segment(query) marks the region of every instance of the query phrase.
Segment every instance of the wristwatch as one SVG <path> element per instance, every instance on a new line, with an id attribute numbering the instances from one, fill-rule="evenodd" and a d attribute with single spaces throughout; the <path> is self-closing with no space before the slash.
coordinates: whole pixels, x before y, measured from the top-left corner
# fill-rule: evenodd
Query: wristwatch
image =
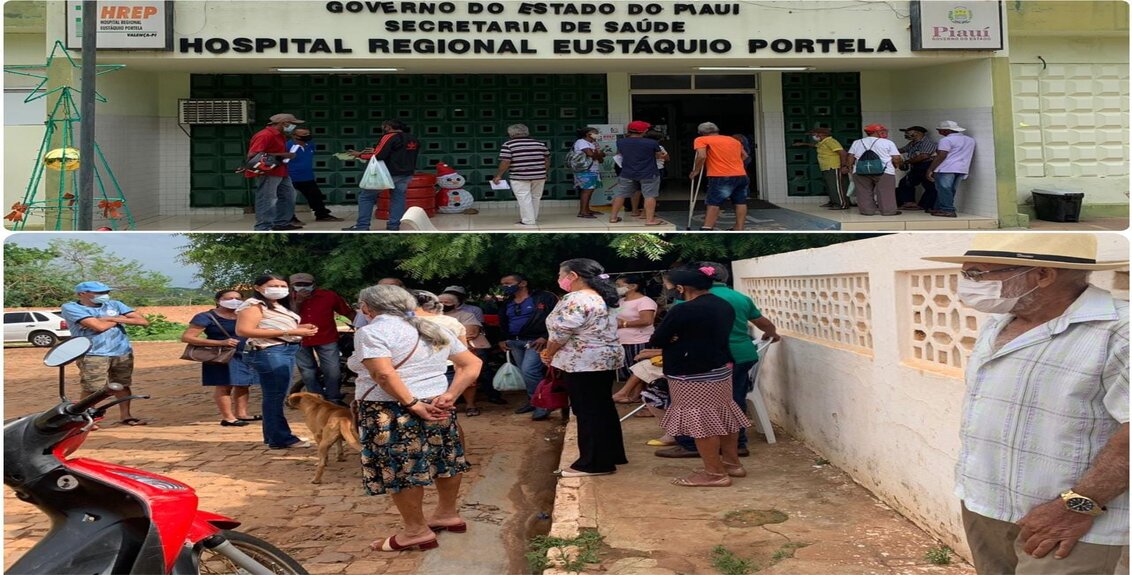
<path id="1" fill-rule="evenodd" d="M 420 402 L 419 398 L 414 397 L 410 402 L 402 404 L 402 408 L 408 409 Z"/>
<path id="2" fill-rule="evenodd" d="M 1077 513 L 1097 517 L 1107 510 L 1106 508 L 1090 498 L 1079 494 L 1072 490 L 1068 490 L 1060 494 L 1067 510 Z"/>

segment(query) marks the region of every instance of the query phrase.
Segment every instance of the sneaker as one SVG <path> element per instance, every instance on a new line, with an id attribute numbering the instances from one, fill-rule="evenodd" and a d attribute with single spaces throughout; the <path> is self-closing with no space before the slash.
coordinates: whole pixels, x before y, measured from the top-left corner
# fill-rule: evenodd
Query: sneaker
<path id="1" fill-rule="evenodd" d="M 527 404 L 519 408 L 514 411 L 515 414 L 523 414 L 530 413 L 536 411 L 536 408 L 529 404 Z"/>
<path id="2" fill-rule="evenodd" d="M 658 450 L 653 455 L 664 458 L 698 458 L 699 456 L 697 451 L 688 450 L 678 445 Z"/>
<path id="3" fill-rule="evenodd" d="M 534 409 L 532 417 L 532 421 L 540 421 L 548 419 L 550 416 L 551 411 L 544 409 Z"/>
<path id="4" fill-rule="evenodd" d="M 342 231 L 369 231 L 369 230 L 365 228 L 360 228 L 355 226 L 352 226 L 348 227 L 342 228 Z"/>
<path id="5" fill-rule="evenodd" d="M 318 217 L 314 220 L 317 222 L 339 222 L 346 221 L 342 218 L 336 217 L 331 215 L 327 215 L 325 216 Z"/>
<path id="6" fill-rule="evenodd" d="M 274 226 L 271 231 L 285 231 L 302 230 L 304 227 L 291 224 L 288 224 L 280 226 Z"/>
<path id="7" fill-rule="evenodd" d="M 290 222 L 291 225 L 302 226 L 304 225 L 304 223 L 296 217 L 293 217 Z"/>

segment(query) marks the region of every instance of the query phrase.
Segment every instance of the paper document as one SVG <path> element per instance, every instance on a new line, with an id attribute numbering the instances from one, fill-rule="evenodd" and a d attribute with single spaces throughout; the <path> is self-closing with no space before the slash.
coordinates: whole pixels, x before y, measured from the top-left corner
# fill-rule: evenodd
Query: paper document
<path id="1" fill-rule="evenodd" d="M 492 182 L 491 187 L 492 190 L 507 190 L 511 188 L 506 180 L 500 180 L 498 183 Z"/>
<path id="2" fill-rule="evenodd" d="M 334 153 L 334 157 L 340 160 L 345 161 L 350 161 L 356 159 L 347 152 L 340 152 L 335 154 Z"/>

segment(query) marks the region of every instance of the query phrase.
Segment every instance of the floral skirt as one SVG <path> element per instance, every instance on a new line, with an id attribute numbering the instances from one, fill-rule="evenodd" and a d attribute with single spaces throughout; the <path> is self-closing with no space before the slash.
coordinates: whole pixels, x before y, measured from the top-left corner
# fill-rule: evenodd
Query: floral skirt
<path id="1" fill-rule="evenodd" d="M 705 373 L 685 376 L 667 375 L 671 400 L 661 425 L 666 434 L 674 437 L 681 435 L 697 438 L 726 435 L 750 426 L 750 421 L 732 398 L 732 367 L 728 365 Z"/>
<path id="2" fill-rule="evenodd" d="M 390 491 L 395 493 L 407 488 L 431 485 L 435 478 L 453 477 L 470 469 L 464 455 L 464 448 L 460 440 L 454 411 L 446 421 L 426 422 L 395 402 L 359 401 L 360 440 L 362 445 L 361 461 L 363 472 L 363 484 L 368 494 L 377 495 Z"/>

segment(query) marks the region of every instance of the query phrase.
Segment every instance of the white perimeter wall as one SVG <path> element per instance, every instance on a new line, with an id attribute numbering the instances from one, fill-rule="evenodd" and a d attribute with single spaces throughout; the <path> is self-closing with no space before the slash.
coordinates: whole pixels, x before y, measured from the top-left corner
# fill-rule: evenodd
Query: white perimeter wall
<path id="1" fill-rule="evenodd" d="M 889 505 L 963 555 L 969 557 L 960 519 L 959 503 L 953 495 L 953 472 L 959 449 L 959 427 L 964 387 L 962 367 L 984 315 L 960 306 L 953 295 L 959 266 L 923 261 L 922 256 L 962 254 L 970 242 L 971 234 L 898 234 L 815 249 L 734 262 L 735 288 L 753 297 L 766 316 L 775 323 L 784 339 L 769 351 L 759 376 L 772 420 L 824 456 Z M 1127 259 L 1129 242 L 1118 234 L 1099 234 L 1100 259 Z M 1128 299 L 1128 272 L 1094 273 L 1091 281 Z"/>

